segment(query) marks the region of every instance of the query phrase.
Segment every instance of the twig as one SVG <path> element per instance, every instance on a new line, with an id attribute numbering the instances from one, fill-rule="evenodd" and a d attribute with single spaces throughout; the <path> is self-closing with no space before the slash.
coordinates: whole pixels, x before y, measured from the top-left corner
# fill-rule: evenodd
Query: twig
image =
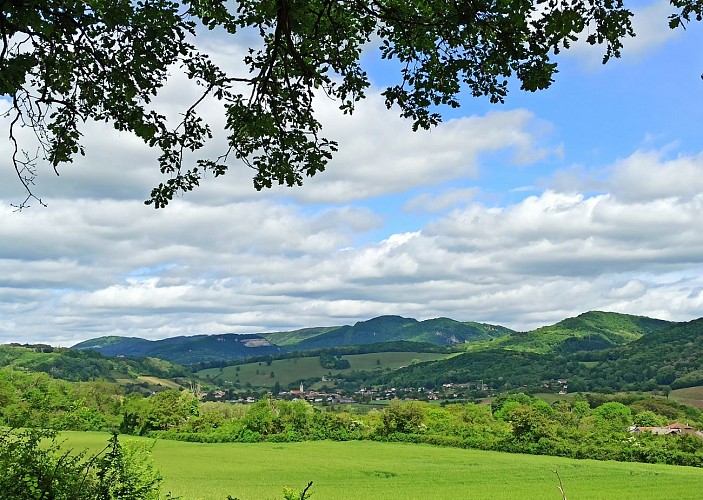
<path id="1" fill-rule="evenodd" d="M 313 481 L 310 481 L 306 487 L 302 492 L 300 498 L 300 500 L 305 500 L 306 498 L 307 492 L 309 488 L 313 485 Z"/>
<path id="2" fill-rule="evenodd" d="M 559 482 L 559 486 L 557 487 L 561 493 L 562 495 L 562 500 L 567 500 L 567 498 L 565 494 L 563 486 L 562 481 L 559 474 L 557 470 L 552 471 L 556 474 Z"/>

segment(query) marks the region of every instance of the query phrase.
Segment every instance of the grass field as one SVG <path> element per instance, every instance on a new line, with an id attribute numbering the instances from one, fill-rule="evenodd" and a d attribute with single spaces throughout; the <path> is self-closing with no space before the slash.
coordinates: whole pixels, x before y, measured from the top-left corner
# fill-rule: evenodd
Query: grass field
<path id="1" fill-rule="evenodd" d="M 149 384 L 157 386 L 162 386 L 166 387 L 170 389 L 174 389 L 178 390 L 181 386 L 177 383 L 173 381 L 166 379 L 156 377 L 148 376 L 140 376 L 137 380 L 146 382 Z"/>
<path id="2" fill-rule="evenodd" d="M 143 385 L 142 390 L 150 392 L 157 392 L 170 389 L 180 390 L 182 386 L 175 381 L 151 376 L 140 376 L 136 379 L 130 378 L 121 378 L 118 376 L 115 377 L 116 382 L 124 386 Z"/>
<path id="3" fill-rule="evenodd" d="M 574 393 L 568 394 L 546 393 L 536 393 L 531 395 L 548 403 L 552 404 L 558 401 L 566 401 L 570 402 L 574 399 L 575 395 Z"/>
<path id="4" fill-rule="evenodd" d="M 281 499 L 284 485 L 301 489 L 312 479 L 313 500 L 367 499 L 371 500 L 450 499 L 561 500 L 555 469 L 560 473 L 568 499 L 603 500 L 634 499 L 638 500 L 701 499 L 703 494 L 703 470 L 696 468 L 615 462 L 581 461 L 552 457 L 508 454 L 410 444 L 365 442 L 328 442 L 237 444 L 214 444 L 186 443 L 162 440 L 156 442 L 153 451 L 154 460 L 161 469 L 165 480 L 162 490 L 180 496 L 185 500 L 225 500 L 229 494 L 242 500 Z M 66 432 L 67 444 L 77 449 L 88 448 L 94 451 L 102 448 L 109 438 L 108 434 Z M 123 441 L 140 439 L 123 436 Z"/>
<path id="5" fill-rule="evenodd" d="M 692 387 L 674 390 L 670 393 L 669 397 L 677 402 L 690 405 L 699 408 L 703 409 L 703 386 L 699 386 L 695 387 Z"/>
<path id="6" fill-rule="evenodd" d="M 217 368 L 202 370 L 197 374 L 204 378 L 208 375 L 220 383 L 226 381 L 243 385 L 248 383 L 256 387 L 272 387 L 277 380 L 282 386 L 312 377 L 321 377 L 329 373 L 336 374 L 350 370 L 369 370 L 389 368 L 394 369 L 411 364 L 413 360 L 426 361 L 447 358 L 449 354 L 406 352 L 385 352 L 342 356 L 350 362 L 350 368 L 346 370 L 332 370 L 324 368 L 320 365 L 319 357 L 309 357 L 278 360 L 273 361 L 270 366 L 263 362 L 259 363 L 252 363 L 226 367 L 221 370 Z M 275 373 L 272 378 L 271 372 Z"/>

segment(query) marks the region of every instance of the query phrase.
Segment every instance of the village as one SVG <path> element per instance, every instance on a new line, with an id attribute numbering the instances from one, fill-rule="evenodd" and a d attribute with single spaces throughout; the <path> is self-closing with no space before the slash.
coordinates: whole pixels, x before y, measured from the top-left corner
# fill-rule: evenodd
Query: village
<path id="1" fill-rule="evenodd" d="M 355 391 L 346 391 L 339 389 L 332 391 L 306 389 L 302 381 L 297 389 L 282 391 L 250 388 L 245 390 L 229 389 L 218 389 L 211 391 L 198 393 L 200 399 L 204 401 L 217 401 L 248 404 L 253 403 L 264 397 L 293 401 L 304 400 L 314 404 L 323 405 L 358 404 L 387 401 L 398 399 L 409 401 L 454 401 L 458 402 L 475 401 L 495 395 L 495 390 L 483 381 L 459 383 L 446 383 L 437 388 L 417 387 L 363 387 Z M 568 379 L 558 379 L 543 385 L 547 391 L 556 392 L 561 395 L 567 394 Z M 329 382 L 324 376 L 322 382 Z"/>

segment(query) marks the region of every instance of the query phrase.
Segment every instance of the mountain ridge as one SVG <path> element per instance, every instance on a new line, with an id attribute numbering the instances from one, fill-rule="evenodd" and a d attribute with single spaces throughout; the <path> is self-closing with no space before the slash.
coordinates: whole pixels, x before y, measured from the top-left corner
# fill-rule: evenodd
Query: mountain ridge
<path id="1" fill-rule="evenodd" d="M 214 361 L 234 361 L 250 357 L 270 355 L 294 351 L 302 351 L 401 341 L 430 343 L 458 350 L 502 349 L 540 353 L 551 352 L 572 352 L 584 350 L 599 350 L 619 346 L 668 327 L 676 323 L 647 317 L 600 311 L 590 311 L 528 332 L 517 332 L 504 326 L 469 321 L 463 322 L 444 317 L 421 320 L 394 315 L 379 316 L 350 325 L 304 328 L 291 331 L 244 334 L 227 333 L 207 335 L 181 336 L 157 340 L 148 340 L 135 337 L 108 336 L 91 339 L 75 345 L 72 349 L 81 350 L 92 349 L 109 356 L 156 357 L 179 363 L 188 363 Z"/>

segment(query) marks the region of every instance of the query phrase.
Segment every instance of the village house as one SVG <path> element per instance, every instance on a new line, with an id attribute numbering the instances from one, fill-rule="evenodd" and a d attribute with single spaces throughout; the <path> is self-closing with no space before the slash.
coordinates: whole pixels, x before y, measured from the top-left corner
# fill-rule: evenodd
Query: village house
<path id="1" fill-rule="evenodd" d="M 629 432 L 637 434 L 647 432 L 657 435 L 681 435 L 685 434 L 690 435 L 695 435 L 698 437 L 703 438 L 703 434 L 701 431 L 697 431 L 692 427 L 686 424 L 676 422 L 663 427 L 635 426 L 629 427 Z"/>

